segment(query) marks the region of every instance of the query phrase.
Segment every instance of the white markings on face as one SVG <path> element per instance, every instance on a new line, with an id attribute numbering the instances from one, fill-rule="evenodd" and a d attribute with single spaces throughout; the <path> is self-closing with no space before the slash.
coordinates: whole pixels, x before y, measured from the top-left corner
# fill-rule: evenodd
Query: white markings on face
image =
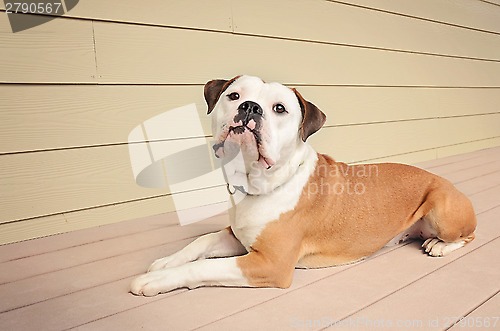
<path id="1" fill-rule="evenodd" d="M 280 165 L 280 160 L 289 158 L 294 149 L 302 116 L 299 103 L 294 93 L 288 88 L 278 83 L 264 83 L 258 77 L 242 76 L 231 84 L 222 94 L 214 108 L 213 125 L 214 136 L 218 142 L 230 141 L 240 145 L 246 160 L 246 165 L 249 169 L 252 163 L 261 160 L 260 165 L 265 166 Z M 253 114 L 245 121 L 244 111 L 240 108 L 245 102 L 249 102 L 256 107 L 260 107 L 262 115 Z"/>
<path id="2" fill-rule="evenodd" d="M 249 183 L 248 194 L 263 194 L 269 192 L 283 183 L 303 160 L 296 164 L 292 164 L 298 159 L 297 152 L 304 143 L 300 136 L 299 130 L 302 120 L 302 113 L 299 102 L 294 91 L 278 83 L 264 83 L 260 78 L 248 76 L 241 76 L 229 85 L 221 94 L 213 109 L 212 116 L 213 133 L 216 140 L 214 148 L 216 156 L 225 157 L 229 148 L 238 147 L 243 157 L 244 162 L 239 163 L 239 169 L 233 169 L 235 174 L 243 174 Z"/>

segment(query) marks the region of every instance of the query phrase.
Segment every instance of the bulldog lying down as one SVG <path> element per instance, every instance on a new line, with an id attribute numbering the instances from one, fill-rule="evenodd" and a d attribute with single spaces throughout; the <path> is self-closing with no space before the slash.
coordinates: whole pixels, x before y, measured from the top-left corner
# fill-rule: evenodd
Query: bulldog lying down
<path id="1" fill-rule="evenodd" d="M 229 146 L 239 146 L 245 162 L 239 170 L 247 180 L 246 197 L 233 208 L 229 227 L 221 231 L 200 237 L 177 253 L 154 262 L 147 273 L 135 279 L 131 286 L 131 292 L 138 295 L 151 296 L 183 287 L 192 288 L 203 286 L 271 287 L 286 288 L 290 286 L 295 268 L 320 268 L 350 263 L 370 256 L 389 243 L 399 243 L 413 237 L 424 240 L 422 247 L 430 256 L 443 256 L 463 246 L 474 239 L 476 220 L 471 202 L 447 180 L 412 166 L 397 164 L 356 165 L 352 166 L 337 162 L 328 156 L 316 153 L 307 142 L 308 137 L 323 126 L 327 116 L 313 104 L 303 99 L 299 92 L 277 83 L 266 83 L 255 77 L 239 76 L 230 80 L 212 80 L 205 85 L 204 94 L 213 122 L 213 134 L 218 143 L 214 146 L 215 154 L 224 159 Z"/>

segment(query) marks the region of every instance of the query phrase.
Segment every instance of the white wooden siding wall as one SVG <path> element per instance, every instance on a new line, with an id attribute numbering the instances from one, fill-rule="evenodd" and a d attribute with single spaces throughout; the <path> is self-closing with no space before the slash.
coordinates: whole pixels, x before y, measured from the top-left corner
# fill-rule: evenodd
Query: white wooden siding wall
<path id="1" fill-rule="evenodd" d="M 306 98 L 318 105 L 329 116 L 325 127 L 310 139 L 318 151 L 328 153 L 340 160 L 351 162 L 387 160 L 413 162 L 500 145 L 500 2 L 495 0 L 380 0 L 332 1 L 316 0 L 258 1 L 216 0 L 148 1 L 126 0 L 84 0 L 64 16 L 34 28 L 13 34 L 3 7 L 0 13 L 0 244 L 170 211 L 174 209 L 169 189 L 146 189 L 135 185 L 129 161 L 127 137 L 130 130 L 145 120 L 173 108 L 195 102 L 199 110 L 205 109 L 202 93 L 203 83 L 214 78 L 229 78 L 242 73 L 257 75 L 268 81 L 278 81 L 298 88 Z M 200 187 L 197 193 L 206 194 L 218 190 Z M 206 117 L 202 126 L 209 132 L 209 123 Z"/>

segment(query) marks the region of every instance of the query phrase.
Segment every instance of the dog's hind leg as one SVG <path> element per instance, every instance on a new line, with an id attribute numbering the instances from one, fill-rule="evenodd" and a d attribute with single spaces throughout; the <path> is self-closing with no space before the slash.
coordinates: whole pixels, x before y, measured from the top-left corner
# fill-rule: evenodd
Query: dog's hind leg
<path id="1" fill-rule="evenodd" d="M 423 218 L 423 224 L 422 228 L 428 228 L 422 239 L 425 240 L 422 246 L 429 255 L 434 256 L 444 256 L 453 251 L 463 246 L 474 239 L 474 232 L 477 223 L 472 204 L 468 198 L 460 192 L 447 181 L 433 191 L 429 192 L 427 199 L 421 207 L 427 209 Z"/>

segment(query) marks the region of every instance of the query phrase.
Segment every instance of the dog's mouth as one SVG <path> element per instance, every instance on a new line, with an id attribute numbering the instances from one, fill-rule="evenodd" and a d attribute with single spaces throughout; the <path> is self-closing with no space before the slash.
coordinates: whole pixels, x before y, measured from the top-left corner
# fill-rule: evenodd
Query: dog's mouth
<path id="1" fill-rule="evenodd" d="M 255 121 L 251 120 L 245 125 L 239 125 L 241 122 L 229 127 L 221 142 L 217 143 L 213 146 L 214 152 L 217 158 L 224 158 L 226 155 L 227 144 L 225 143 L 228 141 L 236 144 L 240 147 L 244 144 L 248 146 L 251 145 L 255 145 L 257 157 L 256 161 L 266 169 L 270 169 L 275 164 L 274 160 L 265 154 L 263 150 L 261 138 L 259 130 L 257 130 Z"/>

